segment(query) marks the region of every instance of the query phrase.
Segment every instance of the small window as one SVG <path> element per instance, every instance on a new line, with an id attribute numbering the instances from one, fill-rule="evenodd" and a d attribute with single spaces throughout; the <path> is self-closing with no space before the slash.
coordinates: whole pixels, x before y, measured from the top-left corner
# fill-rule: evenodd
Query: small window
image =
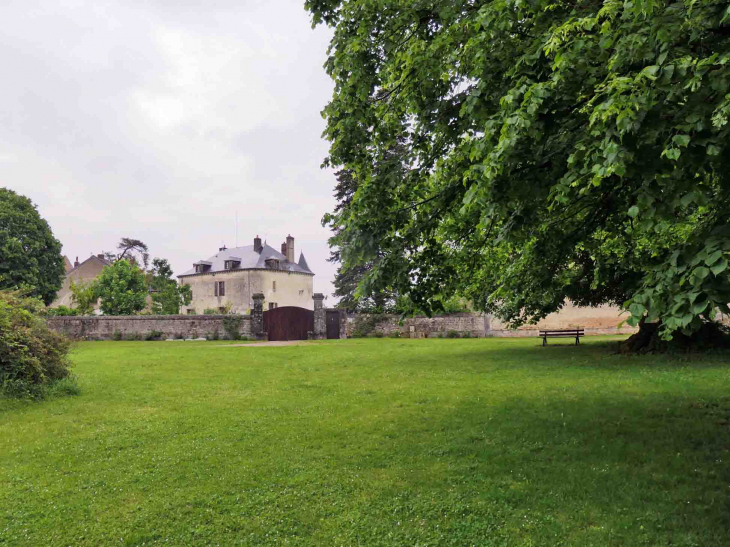
<path id="1" fill-rule="evenodd" d="M 272 290 L 275 291 L 276 291 L 276 281 L 273 281 L 272 284 Z"/>
<path id="2" fill-rule="evenodd" d="M 219 296 L 218 292 L 219 286 L 218 287 L 218 282 L 214 282 L 214 296 Z"/>
<path id="3" fill-rule="evenodd" d="M 220 281 L 219 284 L 219 292 L 218 290 L 219 296 L 225 296 L 225 283 L 224 281 Z"/>
<path id="4" fill-rule="evenodd" d="M 304 293 L 304 290 L 299 290 L 299 294 L 301 297 Z"/>
<path id="5" fill-rule="evenodd" d="M 277 308 L 279 304 L 271 302 L 273 303 L 269 303 L 269 310 L 272 310 Z"/>

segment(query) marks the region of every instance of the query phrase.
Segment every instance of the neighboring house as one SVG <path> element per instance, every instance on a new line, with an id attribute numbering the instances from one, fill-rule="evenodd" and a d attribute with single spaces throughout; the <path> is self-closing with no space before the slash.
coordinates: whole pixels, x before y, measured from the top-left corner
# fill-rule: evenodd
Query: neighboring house
<path id="1" fill-rule="evenodd" d="M 194 263 L 192 269 L 178 276 L 179 283 L 190 285 L 193 297 L 191 303 L 183 308 L 182 313 L 201 314 L 207 309 L 214 309 L 222 312 L 228 309 L 235 313 L 247 313 L 253 306 L 252 296 L 257 293 L 265 294 L 264 309 L 286 306 L 295 306 L 313 310 L 313 273 L 309 268 L 302 252 L 295 263 L 294 238 L 290 235 L 282 245 L 280 252 L 264 243 L 257 235 L 252 245 L 228 249 L 223 247 L 212 257 Z"/>
<path id="2" fill-rule="evenodd" d="M 111 264 L 102 254 L 91 256 L 83 262 L 79 263 L 78 256 L 71 269 L 67 271 L 61 288 L 58 292 L 55 301 L 49 306 L 53 308 L 61 306 L 65 306 L 71 308 L 76 307 L 72 300 L 72 294 L 70 286 L 72 281 L 76 283 L 81 282 L 91 282 L 100 276 L 104 267 Z M 98 303 L 94 308 L 98 310 Z"/>

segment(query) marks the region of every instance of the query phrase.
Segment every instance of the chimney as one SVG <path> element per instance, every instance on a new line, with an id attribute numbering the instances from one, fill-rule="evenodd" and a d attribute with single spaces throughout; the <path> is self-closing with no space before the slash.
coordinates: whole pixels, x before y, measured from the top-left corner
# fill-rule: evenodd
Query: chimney
<path id="1" fill-rule="evenodd" d="M 286 243 L 282 243 L 281 246 L 281 254 L 283 254 L 286 258 L 287 254 L 287 245 Z"/>
<path id="2" fill-rule="evenodd" d="M 288 235 L 286 241 L 286 257 L 289 262 L 294 263 L 295 261 L 295 255 L 294 238 L 290 235 Z"/>
<path id="3" fill-rule="evenodd" d="M 254 250 L 254 251 L 260 254 L 262 250 L 261 241 L 261 240 L 258 235 L 254 238 L 254 244 L 253 242 Z"/>
<path id="4" fill-rule="evenodd" d="M 227 248 L 224 243 L 224 245 L 223 246 L 219 248 L 219 252 L 222 251 L 228 250 L 227 249 Z"/>
<path id="5" fill-rule="evenodd" d="M 97 253 L 97 258 L 101 259 L 105 259 L 105 257 L 103 253 L 99 253 L 98 255 Z"/>
<path id="6" fill-rule="evenodd" d="M 77 256 L 74 263 L 74 268 L 78 267 L 80 264 L 78 258 L 78 256 Z"/>

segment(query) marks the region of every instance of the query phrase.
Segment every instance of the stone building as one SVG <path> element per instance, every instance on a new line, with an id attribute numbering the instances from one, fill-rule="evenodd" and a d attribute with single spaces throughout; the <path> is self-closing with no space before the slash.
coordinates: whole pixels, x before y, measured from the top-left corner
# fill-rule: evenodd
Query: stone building
<path id="1" fill-rule="evenodd" d="M 55 300 L 51 303 L 50 307 L 55 308 L 62 305 L 71 308 L 75 307 L 72 300 L 72 295 L 70 286 L 72 281 L 76 283 L 82 282 L 87 283 L 95 280 L 100 276 L 104 267 L 111 264 L 102 254 L 92 256 L 80 263 L 77 256 L 71 268 L 69 270 L 70 262 L 65 256 L 63 261 L 68 263 L 66 267 L 66 275 L 61 288 L 58 292 Z M 98 310 L 98 303 L 94 308 Z"/>
<path id="2" fill-rule="evenodd" d="M 178 276 L 179 283 L 189 285 L 192 291 L 192 302 L 181 311 L 186 314 L 203 314 L 206 310 L 227 311 L 242 314 L 248 313 L 254 306 L 253 294 L 261 293 L 265 296 L 264 309 L 271 309 L 282 306 L 295 306 L 313 310 L 313 278 L 315 274 L 311 271 L 302 252 L 296 262 L 294 239 L 290 234 L 281 246 L 281 252 L 261 242 L 259 237 L 254 238 L 253 245 L 233 248 L 220 248 L 218 253 L 209 258 L 194 263 L 193 268 Z"/>

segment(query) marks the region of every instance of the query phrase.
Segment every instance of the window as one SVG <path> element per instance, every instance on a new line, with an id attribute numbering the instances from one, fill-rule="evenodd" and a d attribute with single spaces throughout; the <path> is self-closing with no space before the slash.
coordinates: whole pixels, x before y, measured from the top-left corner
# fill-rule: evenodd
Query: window
<path id="1" fill-rule="evenodd" d="M 272 290 L 275 291 L 276 291 L 276 281 L 273 281 L 272 284 Z"/>
<path id="2" fill-rule="evenodd" d="M 278 307 L 278 305 L 279 304 L 271 302 L 273 303 L 269 303 L 269 310 L 272 310 Z"/>
<path id="3" fill-rule="evenodd" d="M 221 281 L 219 282 L 214 282 L 214 296 L 225 296 L 225 282 Z"/>
<path id="4" fill-rule="evenodd" d="M 304 290 L 299 290 L 299 294 L 301 297 L 304 293 Z"/>
<path id="5" fill-rule="evenodd" d="M 195 315 L 196 311 L 195 309 L 189 308 L 187 310 L 187 314 L 190 315 Z"/>

